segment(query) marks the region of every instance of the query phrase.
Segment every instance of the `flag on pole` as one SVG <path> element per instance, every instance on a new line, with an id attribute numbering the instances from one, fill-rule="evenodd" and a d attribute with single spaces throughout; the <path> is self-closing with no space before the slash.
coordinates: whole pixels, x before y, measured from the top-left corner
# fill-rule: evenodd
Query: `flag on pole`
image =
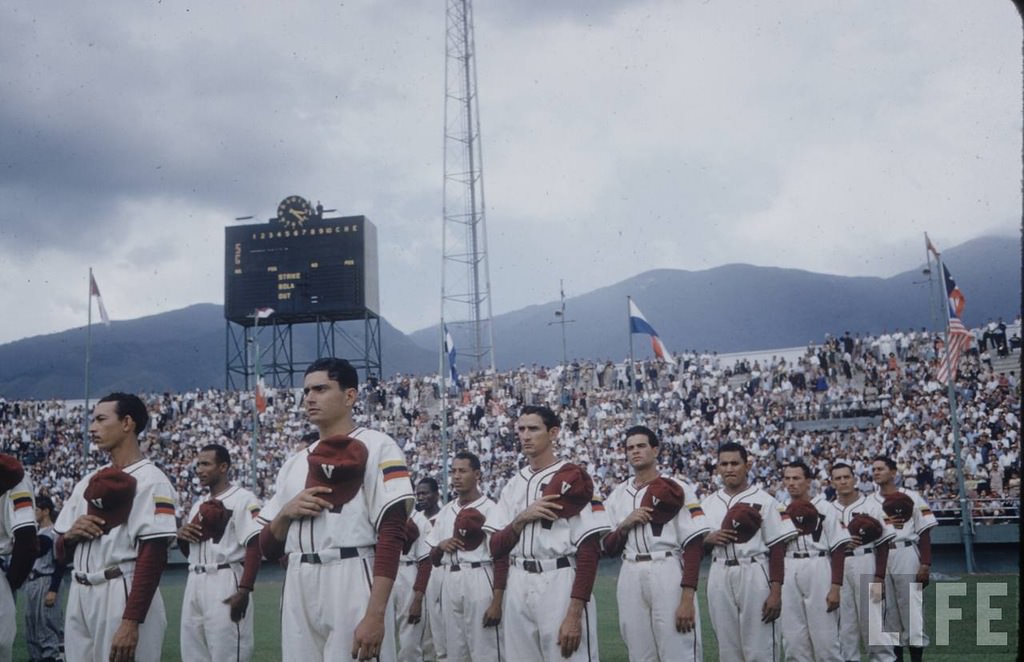
<path id="1" fill-rule="evenodd" d="M 259 413 L 264 413 L 267 407 L 267 403 L 264 380 L 261 376 L 256 382 L 255 391 L 255 404 L 256 408 Z"/>
<path id="2" fill-rule="evenodd" d="M 941 384 L 956 379 L 960 355 L 969 345 L 972 335 L 962 322 L 961 317 L 966 301 L 963 294 L 955 282 L 946 266 L 942 264 L 942 269 L 947 300 L 948 324 L 946 349 L 937 374 L 937 379 Z"/>
<path id="3" fill-rule="evenodd" d="M 445 334 L 444 345 L 444 349 L 448 359 L 450 374 L 450 378 L 453 383 L 457 384 L 459 378 L 456 366 L 456 350 L 453 337 L 445 324 L 444 328 Z"/>
<path id="4" fill-rule="evenodd" d="M 926 249 L 929 251 L 938 259 L 940 254 L 939 252 L 931 241 L 926 232 L 925 234 L 926 242 Z"/>
<path id="5" fill-rule="evenodd" d="M 110 320 L 99 290 L 96 282 L 90 269 L 90 297 L 95 297 L 97 302 L 101 319 L 104 324 L 108 326 L 110 325 Z"/>
<path id="6" fill-rule="evenodd" d="M 668 363 L 675 365 L 676 362 L 661 340 L 657 333 L 643 315 L 630 297 L 629 302 L 630 326 L 631 333 L 642 333 L 650 336 L 653 350 L 655 355 Z"/>
<path id="7" fill-rule="evenodd" d="M 255 308 L 255 315 L 254 315 L 256 319 L 266 319 L 275 312 L 273 308 L 265 307 Z"/>

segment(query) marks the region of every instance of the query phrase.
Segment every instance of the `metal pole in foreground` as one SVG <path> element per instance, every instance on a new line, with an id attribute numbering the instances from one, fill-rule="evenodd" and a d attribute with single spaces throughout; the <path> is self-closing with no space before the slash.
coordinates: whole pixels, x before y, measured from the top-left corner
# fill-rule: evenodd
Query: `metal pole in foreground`
<path id="1" fill-rule="evenodd" d="M 250 482 L 250 486 L 253 492 L 258 494 L 257 487 L 257 455 L 259 431 L 259 409 L 256 396 L 256 392 L 260 387 L 260 371 L 259 367 L 260 363 L 260 355 L 258 339 L 258 325 L 259 315 L 258 312 L 254 315 L 253 339 L 254 353 L 254 368 L 255 380 L 253 392 L 253 430 L 250 448 L 250 469 L 251 475 Z"/>

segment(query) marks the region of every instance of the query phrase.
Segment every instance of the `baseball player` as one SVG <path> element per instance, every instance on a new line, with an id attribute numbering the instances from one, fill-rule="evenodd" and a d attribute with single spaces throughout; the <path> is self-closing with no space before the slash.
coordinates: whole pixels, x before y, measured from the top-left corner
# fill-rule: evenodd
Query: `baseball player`
<path id="1" fill-rule="evenodd" d="M 287 553 L 287 570 L 282 599 L 282 654 L 283 658 L 313 662 L 353 658 L 395 661 L 394 622 L 390 598 L 405 537 L 405 525 L 414 499 L 403 453 L 391 436 L 356 425 L 352 413 L 358 397 L 358 373 L 345 359 L 323 358 L 313 362 L 306 370 L 304 381 L 305 407 L 309 420 L 318 428 L 321 439 L 287 460 L 279 471 L 274 496 L 267 502 L 259 518 L 265 525 L 260 535 L 261 548 L 268 560 L 277 560 Z"/>
<path id="2" fill-rule="evenodd" d="M 442 573 L 430 573 L 424 593 L 423 605 L 419 608 L 423 625 L 422 648 L 424 660 L 442 660 L 446 658 L 444 620 L 441 603 L 441 586 L 443 579 Z M 415 508 L 425 516 L 432 528 L 440 511 L 440 488 L 437 480 L 429 476 L 420 479 L 415 488 Z M 416 610 L 415 600 L 409 609 Z M 430 564 L 428 559 L 427 571 L 430 572 Z"/>
<path id="3" fill-rule="evenodd" d="M 395 627 L 398 634 L 397 651 L 398 662 L 418 662 L 424 659 L 423 650 L 423 642 L 425 623 L 423 616 L 423 600 L 427 585 L 431 575 L 430 548 L 426 540 L 431 530 L 431 523 L 418 507 L 412 513 L 406 524 L 406 537 L 392 594 L 392 599 L 395 606 Z"/>
<path id="4" fill-rule="evenodd" d="M 193 504 L 186 522 L 178 531 L 179 546 L 190 564 L 182 608 L 180 634 L 182 659 L 211 662 L 233 660 L 240 662 L 251 659 L 253 648 L 253 614 L 249 608 L 249 600 L 261 562 L 258 536 L 262 528 L 256 519 L 260 512 L 260 500 L 249 490 L 229 483 L 231 460 L 228 449 L 218 444 L 207 444 L 196 456 L 194 469 L 201 485 L 209 490 L 208 497 Z"/>
<path id="5" fill-rule="evenodd" d="M 36 500 L 35 515 L 38 528 L 38 554 L 28 579 L 24 585 L 26 597 L 25 618 L 27 648 L 30 658 L 42 662 L 56 662 L 61 655 L 63 634 L 63 617 L 59 597 L 62 582 L 66 569 L 64 565 L 57 562 L 55 557 L 53 523 L 54 504 L 50 496 L 37 496 Z"/>
<path id="6" fill-rule="evenodd" d="M 900 644 L 893 648 L 897 660 L 903 660 L 903 647 L 909 646 L 911 660 L 915 662 L 923 658 L 923 650 L 929 642 L 923 626 L 923 589 L 928 585 L 931 562 L 930 529 L 937 525 L 937 521 L 927 502 L 915 491 L 897 487 L 895 481 L 897 464 L 888 456 L 877 456 L 872 461 L 872 476 L 878 488 L 870 497 L 887 513 L 889 522 L 895 528 L 895 535 L 889 545 L 885 592 L 887 596 L 885 615 L 885 632 L 899 633 Z M 902 499 L 908 501 L 909 507 L 896 514 L 889 514 L 888 502 L 898 502 Z"/>
<path id="7" fill-rule="evenodd" d="M 85 476 L 75 486 L 55 524 L 58 560 L 73 559 L 74 571 L 65 618 L 65 653 L 67 661 L 116 662 L 160 660 L 167 617 L 158 585 L 167 560 L 168 547 L 176 533 L 176 494 L 166 475 L 141 454 L 138 436 L 145 430 L 149 419 L 144 403 L 135 395 L 113 392 L 95 405 L 89 431 L 93 445 L 109 453 L 111 463 Z"/>
<path id="8" fill-rule="evenodd" d="M 450 478 L 457 497 L 442 508 L 428 538 L 432 560 L 440 569 L 442 605 L 445 621 L 447 659 L 459 662 L 489 661 L 498 662 L 504 658 L 501 627 L 503 597 L 508 573 L 508 557 L 501 558 L 494 564 L 489 548 L 490 535 L 504 527 L 503 512 L 494 501 L 480 492 L 481 467 L 479 458 L 471 452 L 463 451 L 456 454 L 452 462 Z"/>
<path id="9" fill-rule="evenodd" d="M 613 527 L 601 543 L 608 556 L 622 556 L 623 562 L 618 578 L 617 593 L 620 632 L 628 650 L 631 661 L 672 662 L 703 659 L 699 616 L 695 598 L 703 550 L 702 539 L 710 530 L 692 486 L 660 473 L 658 468 L 659 438 L 646 426 L 634 426 L 626 431 L 624 444 L 627 458 L 636 475 L 617 486 L 604 504 Z"/>
<path id="10" fill-rule="evenodd" d="M 0 557 L 10 556 L 10 560 L 3 565 L 6 581 L 0 581 L 0 662 L 10 662 L 16 631 L 16 615 L 14 592 L 24 583 L 30 572 L 36 555 L 37 543 L 37 527 L 34 512 L 33 486 L 20 461 L 10 455 L 0 454 L 0 552 Z"/>
<path id="11" fill-rule="evenodd" d="M 780 642 L 774 623 L 781 613 L 786 544 L 797 532 L 781 504 L 761 488 L 748 484 L 748 474 L 751 467 L 746 449 L 738 443 L 728 442 L 719 446 L 717 468 L 723 487 L 703 499 L 702 508 L 710 523 L 722 523 L 705 537 L 704 544 L 713 555 L 707 586 L 711 621 L 718 640 L 720 659 L 741 662 L 754 662 L 778 659 Z"/>
<path id="12" fill-rule="evenodd" d="M 891 662 L 895 657 L 891 646 L 871 645 L 870 628 L 876 633 L 882 633 L 881 602 L 889 553 L 889 542 L 895 537 L 895 530 L 885 523 L 887 517 L 877 501 L 864 495 L 859 491 L 852 467 L 844 463 L 835 463 L 831 469 L 831 479 L 837 495 L 831 506 L 835 514 L 851 535 L 852 541 L 846 552 L 843 586 L 841 592 L 839 637 L 841 658 L 847 662 L 860 660 L 859 644 L 862 644 L 872 662 Z M 872 541 L 864 541 L 857 531 L 851 531 L 851 525 L 857 517 L 869 517 L 879 525 L 879 537 Z M 877 613 L 877 621 L 870 625 L 870 618 Z M 872 583 L 876 588 L 873 595 L 869 587 Z"/>
<path id="13" fill-rule="evenodd" d="M 783 484 L 791 499 L 786 511 L 800 534 L 787 543 L 781 620 L 783 640 L 787 660 L 818 662 L 835 662 L 840 660 L 838 611 L 846 557 L 845 553 L 851 538 L 829 504 L 821 494 L 811 498 L 810 492 L 812 472 L 803 461 L 794 461 L 783 469 Z"/>
<path id="14" fill-rule="evenodd" d="M 548 407 L 531 405 L 523 408 L 516 422 L 516 431 L 528 465 L 516 473 L 503 488 L 499 503 L 509 524 L 491 537 L 490 548 L 495 560 L 509 554 L 511 563 L 503 619 L 507 657 L 516 661 L 598 660 L 597 611 L 591 596 L 600 554 L 599 538 L 610 528 L 601 499 L 595 495 L 591 478 L 579 467 L 557 459 L 553 450 L 561 425 L 559 417 Z"/>

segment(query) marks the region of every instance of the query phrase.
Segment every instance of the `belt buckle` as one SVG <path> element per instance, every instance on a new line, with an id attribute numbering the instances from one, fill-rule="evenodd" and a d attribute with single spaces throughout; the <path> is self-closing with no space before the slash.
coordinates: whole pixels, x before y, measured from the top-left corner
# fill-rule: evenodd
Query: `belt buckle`
<path id="1" fill-rule="evenodd" d="M 726 559 L 723 564 L 727 567 L 734 567 L 739 566 L 740 563 L 738 559 Z"/>
<path id="2" fill-rule="evenodd" d="M 532 573 L 538 573 L 542 572 L 541 563 L 537 560 L 525 559 L 522 562 L 522 566 L 525 571 Z"/>
<path id="3" fill-rule="evenodd" d="M 648 561 L 652 560 L 652 554 L 636 554 L 635 561 L 641 562 Z"/>
<path id="4" fill-rule="evenodd" d="M 85 573 L 76 572 L 74 574 L 74 578 L 77 583 L 87 586 L 91 586 L 91 585 Z"/>
<path id="5" fill-rule="evenodd" d="M 453 572 L 457 572 L 461 571 L 461 566 L 458 564 L 451 564 L 449 567 L 449 571 Z"/>

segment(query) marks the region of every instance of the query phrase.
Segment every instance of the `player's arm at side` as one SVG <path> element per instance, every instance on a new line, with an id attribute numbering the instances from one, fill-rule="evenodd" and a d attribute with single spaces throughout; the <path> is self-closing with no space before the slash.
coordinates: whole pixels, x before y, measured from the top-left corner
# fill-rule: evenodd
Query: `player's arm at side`
<path id="1" fill-rule="evenodd" d="M 567 657 L 577 650 L 582 640 L 582 617 L 584 609 L 591 596 L 600 556 L 600 533 L 594 533 L 581 542 L 577 549 L 576 560 L 576 572 L 570 595 L 571 599 L 567 612 L 559 629 L 558 639 L 562 654 Z"/>
<path id="2" fill-rule="evenodd" d="M 14 532 L 14 541 L 10 559 L 6 573 L 6 578 L 12 591 L 18 589 L 29 575 L 38 553 L 38 540 L 35 525 L 27 525 L 17 528 Z"/>
<path id="3" fill-rule="evenodd" d="M 379 648 L 384 636 L 385 628 L 385 611 L 397 574 L 400 557 L 405 540 L 405 523 L 408 516 L 407 502 L 401 501 L 390 506 L 382 517 L 378 530 L 378 540 L 375 554 L 372 585 L 366 612 L 354 631 L 352 655 L 360 659 L 369 659 L 379 655 Z"/>
<path id="4" fill-rule="evenodd" d="M 138 627 L 144 620 L 157 589 L 163 571 L 167 564 L 168 550 L 172 537 L 159 537 L 139 541 L 132 585 L 128 595 L 120 626 L 114 635 L 111 646 L 111 659 L 134 660 L 134 653 L 138 644 Z"/>

